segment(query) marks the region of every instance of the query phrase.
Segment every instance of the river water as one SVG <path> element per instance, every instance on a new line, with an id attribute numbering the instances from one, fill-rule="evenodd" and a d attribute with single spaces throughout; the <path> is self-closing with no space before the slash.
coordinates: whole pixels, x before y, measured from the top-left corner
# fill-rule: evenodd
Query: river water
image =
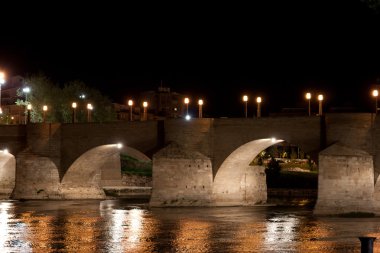
<path id="1" fill-rule="evenodd" d="M 98 201 L 0 201 L 0 252 L 131 252 L 135 253 L 142 252 L 360 252 L 359 236 L 372 236 L 380 238 L 380 218 L 349 218 L 317 217 L 312 215 L 312 208 L 299 206 L 285 207 L 267 206 L 245 207 L 172 208 L 150 208 L 143 201 L 131 200 L 106 200 Z M 374 242 L 374 252 L 380 252 L 380 242 Z"/>

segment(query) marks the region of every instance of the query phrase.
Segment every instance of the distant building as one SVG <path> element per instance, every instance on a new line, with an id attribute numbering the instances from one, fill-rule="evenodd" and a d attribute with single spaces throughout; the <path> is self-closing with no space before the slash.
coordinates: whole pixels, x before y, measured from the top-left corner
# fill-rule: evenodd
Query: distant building
<path id="1" fill-rule="evenodd" d="M 160 86 L 157 91 L 147 91 L 140 94 L 140 100 L 149 102 L 149 111 L 153 114 L 158 117 L 175 118 L 179 117 L 183 115 L 183 96 L 176 92 L 172 92 L 169 87 Z"/>
<path id="2" fill-rule="evenodd" d="M 174 118 L 176 118 L 184 116 L 183 96 L 176 92 L 172 92 L 169 87 L 164 87 L 161 85 L 155 92 L 154 90 L 142 92 L 137 100 L 134 100 L 134 103 L 132 107 L 132 120 L 137 121 L 142 120 L 143 116 L 144 109 L 142 104 L 145 100 L 148 104 L 147 111 L 147 119 Z M 117 115 L 117 119 L 122 121 L 125 120 L 127 121 L 130 120 L 130 107 L 126 104 L 120 104 L 114 103 L 114 108 Z"/>
<path id="3" fill-rule="evenodd" d="M 23 99 L 17 95 L 17 91 L 23 88 L 24 84 L 24 78 L 20 76 L 15 76 L 8 79 L 5 84 L 1 88 L 1 106 L 3 114 L 1 122 L 9 124 L 21 124 L 25 122 L 25 107 L 16 105 L 17 99 Z"/>

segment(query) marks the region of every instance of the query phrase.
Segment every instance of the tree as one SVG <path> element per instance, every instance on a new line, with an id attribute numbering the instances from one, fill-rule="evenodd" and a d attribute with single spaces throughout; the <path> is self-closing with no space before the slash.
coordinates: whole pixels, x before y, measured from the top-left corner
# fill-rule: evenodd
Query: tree
<path id="1" fill-rule="evenodd" d="M 58 85 L 53 83 L 49 78 L 42 74 L 38 74 L 27 78 L 26 81 L 30 87 L 30 93 L 24 99 L 20 99 L 15 103 L 21 106 L 25 106 L 30 103 L 32 105 L 31 118 L 31 122 L 41 122 L 43 118 L 43 105 L 48 105 L 48 112 L 46 115 L 46 122 L 54 122 L 69 123 L 72 119 L 72 102 L 77 102 L 78 105 L 76 113 L 77 122 L 87 122 L 87 103 L 91 103 L 94 109 L 92 113 L 92 121 L 97 122 L 111 121 L 117 119 L 111 102 L 97 90 L 90 88 L 80 81 L 74 81 L 64 84 L 64 88 L 61 89 Z M 81 100 L 79 98 L 80 93 L 86 95 L 85 99 Z M 24 95 L 20 89 L 19 95 L 24 97 Z"/>
<path id="2" fill-rule="evenodd" d="M 64 104 L 61 109 L 65 117 L 65 121 L 71 121 L 71 113 L 72 111 L 71 106 L 72 102 L 77 101 L 78 106 L 77 111 L 76 117 L 79 122 L 85 122 L 87 119 L 87 104 L 91 103 L 94 109 L 92 113 L 92 121 L 99 122 L 112 121 L 116 119 L 116 114 L 114 111 L 112 104 L 108 98 L 102 95 L 99 91 L 92 88 L 87 87 L 83 82 L 79 81 L 75 81 L 65 84 L 63 90 L 63 95 L 71 100 Z M 78 99 L 81 94 L 85 94 L 85 98 Z"/>
<path id="3" fill-rule="evenodd" d="M 369 6 L 369 7 L 373 9 L 377 12 L 379 12 L 380 8 L 380 0 L 360 0 L 365 3 Z"/>

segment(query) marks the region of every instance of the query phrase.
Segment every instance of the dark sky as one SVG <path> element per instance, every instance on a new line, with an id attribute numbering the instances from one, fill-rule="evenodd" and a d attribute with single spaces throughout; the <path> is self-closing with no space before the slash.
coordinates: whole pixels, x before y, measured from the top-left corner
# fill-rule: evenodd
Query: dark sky
<path id="1" fill-rule="evenodd" d="M 283 107 L 305 107 L 304 91 L 321 92 L 326 96 L 326 107 L 354 106 L 364 111 L 371 109 L 373 100 L 370 96 L 369 89 L 380 76 L 380 15 L 359 0 L 348 1 L 304 1 L 300 3 L 265 1 L 248 1 L 244 4 L 233 1 L 224 4 L 220 1 L 213 4 L 186 2 L 155 5 L 145 2 L 140 5 L 113 4 L 85 5 L 25 6 L 21 9 L 14 7 L 2 14 L 0 45 L 0 67 L 12 75 L 25 75 L 42 71 L 54 80 L 61 83 L 71 80 L 78 79 L 100 90 L 115 102 L 123 103 L 129 97 L 141 91 L 158 88 L 161 80 L 165 86 L 196 99 L 201 96 L 205 99 L 204 114 L 214 116 L 239 116 L 243 113 L 242 94 L 260 95 L 264 98 L 263 112 L 277 112 Z M 254 105 L 251 100 L 250 110 L 253 114 Z M 314 99 L 313 106 L 317 111 L 317 103 Z"/>

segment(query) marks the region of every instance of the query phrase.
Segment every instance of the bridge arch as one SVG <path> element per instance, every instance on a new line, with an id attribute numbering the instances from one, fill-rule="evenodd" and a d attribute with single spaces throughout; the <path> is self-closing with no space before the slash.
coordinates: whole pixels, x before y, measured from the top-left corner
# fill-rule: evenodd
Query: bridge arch
<path id="1" fill-rule="evenodd" d="M 62 180 L 61 185 L 61 191 L 64 199 L 81 199 L 85 198 L 90 199 L 100 199 L 105 198 L 105 194 L 102 188 L 104 186 L 121 186 L 120 152 L 141 160 L 151 160 L 145 154 L 131 147 L 121 147 L 117 144 L 109 144 L 107 145 L 102 145 L 92 148 L 84 153 L 74 161 L 74 163 L 69 167 Z"/>
<path id="2" fill-rule="evenodd" d="M 249 166 L 250 162 L 262 151 L 269 147 L 278 143 L 283 142 L 283 140 L 268 139 L 257 139 L 244 144 L 232 152 L 223 162 L 217 172 L 214 179 L 212 198 L 213 204 L 222 206 L 229 205 L 252 205 L 266 202 L 267 198 L 266 192 L 267 192 L 265 180 L 260 180 L 261 178 L 265 179 L 264 166 Z"/>
<path id="3" fill-rule="evenodd" d="M 6 150 L 5 149 L 0 151 L 0 197 L 5 198 L 9 198 L 15 186 L 16 170 L 16 161 L 15 156 L 10 153 Z"/>

